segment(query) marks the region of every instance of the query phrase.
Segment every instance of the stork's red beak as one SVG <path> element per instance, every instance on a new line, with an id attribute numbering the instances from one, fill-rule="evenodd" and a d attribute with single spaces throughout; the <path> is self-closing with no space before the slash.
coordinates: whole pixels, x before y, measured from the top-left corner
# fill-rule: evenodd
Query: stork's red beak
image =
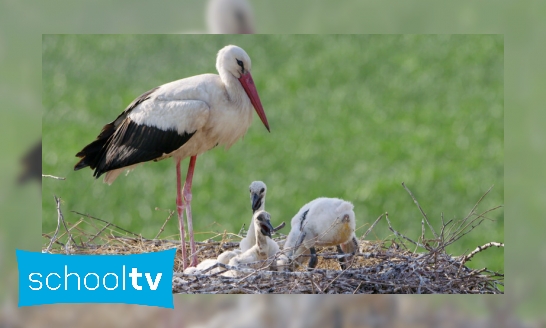
<path id="1" fill-rule="evenodd" d="M 250 99 L 252 104 L 261 120 L 270 133 L 270 130 L 266 115 L 263 108 L 255 86 L 254 82 L 250 73 L 246 72 L 247 73 L 242 74 L 239 80 L 245 91 Z"/>

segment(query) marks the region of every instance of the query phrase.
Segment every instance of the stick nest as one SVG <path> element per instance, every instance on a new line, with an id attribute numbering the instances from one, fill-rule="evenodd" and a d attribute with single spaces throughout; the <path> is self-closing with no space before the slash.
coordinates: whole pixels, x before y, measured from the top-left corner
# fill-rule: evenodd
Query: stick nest
<path id="1" fill-rule="evenodd" d="M 173 269 L 173 293 L 226 294 L 260 294 L 264 293 L 297 294 L 428 294 L 433 293 L 456 294 L 504 294 L 504 274 L 483 268 L 477 270 L 469 268 L 465 265 L 473 256 L 493 246 L 504 247 L 502 243 L 491 242 L 478 247 L 473 252 L 455 257 L 448 254 L 444 249 L 470 232 L 486 219 L 485 214 L 499 207 L 478 214 L 474 211 L 487 192 L 480 199 L 466 218 L 456 221 L 443 222 L 438 234 L 429 223 L 428 219 L 411 193 L 404 185 L 422 214 L 422 235 L 415 241 L 405 236 L 393 228 L 387 213 L 379 217 L 359 240 L 359 250 L 345 270 L 341 270 L 338 260 L 346 256 L 337 254 L 335 247 L 325 247 L 318 253 L 319 263 L 315 269 L 309 271 L 304 266 L 292 272 L 269 271 L 269 262 L 262 269 L 237 268 L 222 264 L 215 265 L 222 268 L 221 272 L 213 274 L 188 275 L 183 273 L 179 241 L 167 239 L 148 239 L 103 220 L 89 215 L 76 212 L 80 217 L 76 223 L 65 222 L 60 205 L 60 199 L 56 197 L 58 217 L 58 227 L 54 234 L 42 234 L 47 242 L 44 252 L 66 254 L 112 255 L 145 253 L 177 248 Z M 197 242 L 197 252 L 199 260 L 214 259 L 224 251 L 238 248 L 242 236 L 225 233 L 203 242 Z M 384 216 L 392 233 L 391 239 L 374 241 L 363 240 Z M 238 271 L 237 277 L 225 277 L 220 274 L 228 270 Z M 425 239 L 425 222 L 433 235 L 434 239 Z M 274 240 L 280 241 L 287 236 L 281 235 Z M 63 224 L 65 232 L 57 236 Z"/>

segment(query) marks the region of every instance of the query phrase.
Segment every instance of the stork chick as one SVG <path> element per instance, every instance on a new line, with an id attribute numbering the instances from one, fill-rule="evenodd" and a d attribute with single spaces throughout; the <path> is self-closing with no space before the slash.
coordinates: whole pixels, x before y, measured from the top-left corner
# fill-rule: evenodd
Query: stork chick
<path id="1" fill-rule="evenodd" d="M 317 198 L 302 207 L 294 217 L 291 222 L 291 230 L 284 245 L 285 253 L 289 259 L 294 260 L 298 265 L 303 262 L 302 254 L 311 255 L 308 267 L 312 268 L 316 267 L 318 260 L 316 254 L 315 246 L 337 246 L 338 253 L 355 253 L 358 249 L 358 242 L 355 235 L 355 215 L 353 209 L 354 206 L 349 202 L 335 198 Z M 342 269 L 346 269 L 345 258 L 341 258 L 340 263 Z"/>
<path id="2" fill-rule="evenodd" d="M 251 206 L 253 214 L 259 211 L 265 211 L 265 201 L 267 190 L 266 184 L 261 181 L 253 181 L 249 187 Z M 254 226 L 254 218 L 252 218 L 246 236 L 241 240 L 240 245 L 240 251 L 245 252 L 256 244 L 256 234 Z M 280 249 L 279 245 L 273 239 L 269 238 L 267 241 L 269 249 L 268 257 L 274 256 Z M 284 226 L 284 221 L 279 227 L 275 228 L 271 233 L 275 232 Z"/>
<path id="3" fill-rule="evenodd" d="M 205 259 L 196 266 L 194 267 L 189 267 L 185 269 L 184 269 L 183 273 L 185 274 L 192 275 L 196 275 L 203 274 L 203 270 L 204 271 L 209 268 L 216 264 L 218 261 L 215 259 Z M 206 274 L 211 274 L 216 272 L 218 268 L 216 268 L 207 272 Z"/>
<path id="4" fill-rule="evenodd" d="M 268 240 L 271 240 L 271 233 L 275 230 L 271 224 L 270 219 L 271 217 L 269 213 L 265 211 L 257 211 L 253 216 L 254 229 L 256 238 L 256 243 L 249 249 L 233 258 L 229 261 L 229 265 L 234 266 L 238 266 L 242 264 L 257 262 L 250 266 L 258 270 L 265 264 L 262 262 L 268 258 L 270 253 Z M 278 244 L 277 249 L 278 251 Z"/>
<path id="5" fill-rule="evenodd" d="M 267 191 L 266 185 L 261 181 L 255 181 L 250 184 L 249 188 L 251 205 L 252 210 L 253 214 L 259 211 L 265 211 L 265 199 Z M 244 252 L 252 247 L 256 242 L 256 236 L 254 226 L 254 218 L 252 218 L 248 228 L 247 235 L 241 240 L 240 244 L 240 248 L 242 252 Z"/>
<path id="6" fill-rule="evenodd" d="M 219 255 L 217 259 L 217 261 L 224 264 L 228 264 L 230 260 L 238 255 L 239 255 L 243 252 L 239 249 L 237 249 L 230 251 L 226 251 Z"/>
<path id="7" fill-rule="evenodd" d="M 226 251 L 221 254 L 215 259 L 206 259 L 201 262 L 195 267 L 189 267 L 184 270 L 184 273 L 194 275 L 203 274 L 204 271 L 218 263 L 228 264 L 230 260 L 242 252 L 238 249 L 231 251 Z M 217 267 L 213 269 L 206 272 L 205 274 L 213 274 L 225 269 L 221 267 Z"/>

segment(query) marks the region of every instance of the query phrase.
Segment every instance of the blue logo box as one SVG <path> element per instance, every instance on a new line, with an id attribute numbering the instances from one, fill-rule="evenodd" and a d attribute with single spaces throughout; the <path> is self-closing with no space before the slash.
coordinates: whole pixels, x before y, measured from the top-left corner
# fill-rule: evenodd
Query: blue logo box
<path id="1" fill-rule="evenodd" d="M 69 255 L 51 254 L 16 250 L 19 273 L 19 306 L 27 306 L 60 303 L 121 303 L 174 308 L 172 290 L 172 282 L 174 259 L 176 248 L 160 252 L 128 255 Z"/>

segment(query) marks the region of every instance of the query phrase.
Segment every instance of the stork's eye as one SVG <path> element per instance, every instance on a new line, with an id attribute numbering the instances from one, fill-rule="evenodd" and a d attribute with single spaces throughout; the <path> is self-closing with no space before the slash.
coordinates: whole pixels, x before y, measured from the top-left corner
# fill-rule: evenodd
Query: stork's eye
<path id="1" fill-rule="evenodd" d="M 236 59 L 238 65 L 241 67 L 243 73 L 245 70 L 244 65 L 242 61 L 238 59 Z"/>
<path id="2" fill-rule="evenodd" d="M 261 188 L 260 193 L 262 193 L 266 190 L 264 188 Z"/>

